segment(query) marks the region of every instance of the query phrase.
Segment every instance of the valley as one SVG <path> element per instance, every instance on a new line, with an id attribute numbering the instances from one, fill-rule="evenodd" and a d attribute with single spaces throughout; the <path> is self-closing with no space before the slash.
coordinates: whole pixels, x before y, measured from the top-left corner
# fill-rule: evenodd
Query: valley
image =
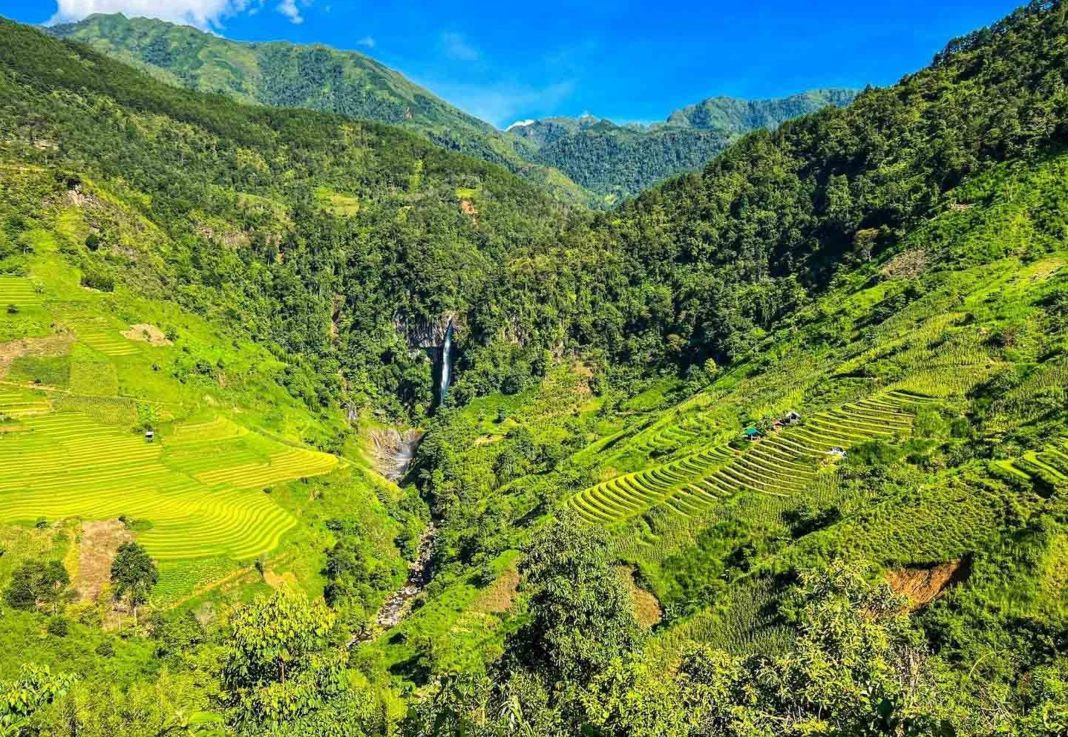
<path id="1" fill-rule="evenodd" d="M 1068 731 L 1068 11 L 1062 2 L 1039 0 L 960 40 L 893 86 L 753 102 L 713 97 L 654 126 L 617 126 L 607 120 L 550 118 L 499 131 L 438 99 L 366 55 L 295 44 L 241 44 L 189 27 L 107 14 L 44 30 L 0 18 L 0 635 L 0 734 L 4 737 L 315 737 L 586 735 L 601 737 L 1046 736 Z M 347 83 L 329 94 L 305 83 L 327 68 Z"/>

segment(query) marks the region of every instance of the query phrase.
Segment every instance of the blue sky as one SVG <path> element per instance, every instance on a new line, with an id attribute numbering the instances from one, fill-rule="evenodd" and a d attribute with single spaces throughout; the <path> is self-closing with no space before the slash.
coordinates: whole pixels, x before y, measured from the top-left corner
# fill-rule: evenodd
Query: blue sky
<path id="1" fill-rule="evenodd" d="M 501 126 L 526 118 L 589 113 L 619 121 L 660 121 L 674 109 L 717 94 L 756 98 L 785 95 L 813 87 L 884 85 L 926 65 L 947 40 L 994 21 L 1011 11 L 1023 0 L 883 0 L 877 3 L 837 0 L 801 3 L 782 0 L 740 2 L 647 0 L 542 0 L 530 3 L 513 0 L 482 3 L 430 0 L 415 3 L 326 0 L 0 0 L 0 14 L 29 24 L 82 17 L 94 11 L 156 16 L 198 25 L 235 40 L 286 40 L 358 50 L 377 58 L 465 110 Z"/>

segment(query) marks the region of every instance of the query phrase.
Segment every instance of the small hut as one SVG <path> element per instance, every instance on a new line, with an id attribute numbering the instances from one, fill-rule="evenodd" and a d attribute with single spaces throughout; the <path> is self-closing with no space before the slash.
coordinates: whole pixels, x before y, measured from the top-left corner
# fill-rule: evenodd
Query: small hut
<path id="1" fill-rule="evenodd" d="M 153 443 L 155 436 L 154 430 L 146 430 L 144 435 L 146 443 Z"/>
<path id="2" fill-rule="evenodd" d="M 795 411 L 792 410 L 786 414 L 783 419 L 783 423 L 790 425 L 794 425 L 801 421 L 801 415 Z"/>
<path id="3" fill-rule="evenodd" d="M 751 442 L 758 440 L 763 436 L 759 429 L 753 426 L 749 426 L 744 431 L 744 435 L 747 440 Z"/>
<path id="4" fill-rule="evenodd" d="M 829 455 L 837 457 L 842 458 L 846 457 L 847 453 L 845 449 L 836 446 L 831 448 L 828 452 Z"/>

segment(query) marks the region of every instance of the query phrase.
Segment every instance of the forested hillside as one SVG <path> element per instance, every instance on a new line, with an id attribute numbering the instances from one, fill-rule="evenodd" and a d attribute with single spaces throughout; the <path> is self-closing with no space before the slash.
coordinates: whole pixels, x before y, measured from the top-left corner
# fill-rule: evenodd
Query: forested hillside
<path id="1" fill-rule="evenodd" d="M 828 106 L 845 106 L 857 93 L 847 90 L 817 90 L 781 99 L 750 101 L 728 98 L 713 98 L 672 113 L 665 124 L 619 126 L 610 121 L 587 116 L 576 118 L 552 118 L 513 125 L 508 132 L 533 146 L 532 159 L 544 165 L 560 169 L 581 185 L 602 196 L 606 204 L 616 204 L 671 176 L 700 169 L 739 136 L 758 129 L 774 129 L 786 121 L 812 113 Z"/>
<path id="2" fill-rule="evenodd" d="M 559 199 L 573 203 L 585 203 L 588 195 L 560 172 L 542 167 L 526 159 L 523 147 L 488 124 L 452 106 L 395 71 L 362 54 L 319 46 L 303 46 L 282 42 L 260 43 L 236 43 L 191 27 L 150 19 L 98 14 L 77 23 L 58 25 L 48 29 L 54 35 L 87 43 L 102 52 L 145 69 L 159 79 L 203 92 L 227 95 L 241 102 L 337 113 L 357 119 L 394 124 L 419 133 L 439 145 L 501 165 L 550 190 Z"/>
<path id="3" fill-rule="evenodd" d="M 1039 0 L 992 27 L 951 42 L 932 64 L 894 86 L 736 140 L 701 171 L 672 179 L 606 213 L 570 207 L 500 166 L 439 147 L 404 129 L 323 112 L 255 106 L 167 84 L 88 47 L 0 21 L 0 377 L 0 636 L 0 735 L 46 735 L 644 736 L 1065 735 L 1068 723 L 1068 13 L 1063 2 Z M 723 119 L 754 121 L 759 112 L 729 110 Z"/>
<path id="4" fill-rule="evenodd" d="M 764 100 L 747 100 L 725 97 L 710 98 L 671 113 L 667 120 L 667 124 L 682 126 L 700 130 L 714 130 L 734 134 L 742 134 L 759 129 L 774 129 L 786 121 L 804 116 L 830 106 L 845 107 L 856 97 L 857 91 L 841 89 L 817 89 L 783 98 Z"/>
<path id="5" fill-rule="evenodd" d="M 534 358 L 566 336 L 561 289 L 536 301 L 530 292 L 547 287 L 540 279 L 528 284 L 531 270 L 555 268 L 570 223 L 567 209 L 502 169 L 442 149 L 396 128 L 311 112 L 242 106 L 170 87 L 84 47 L 47 40 L 43 34 L 7 22 L 2 50 L 4 150 L 10 158 L 87 178 L 107 194 L 130 201 L 166 236 L 159 245 L 143 244 L 154 257 L 147 264 L 127 254 L 126 246 L 101 223 L 92 246 L 78 249 L 79 259 L 117 284 L 130 280 L 236 325 L 280 354 L 297 357 L 284 379 L 312 407 L 373 400 L 398 412 L 428 407 L 432 398 L 430 363 L 408 338 L 454 314 L 472 345 L 494 344 L 507 353 Z M 597 249 L 585 249 L 580 258 L 569 258 L 575 272 L 601 257 Z M 492 368 L 487 387 L 498 386 L 510 369 L 508 360 Z"/>

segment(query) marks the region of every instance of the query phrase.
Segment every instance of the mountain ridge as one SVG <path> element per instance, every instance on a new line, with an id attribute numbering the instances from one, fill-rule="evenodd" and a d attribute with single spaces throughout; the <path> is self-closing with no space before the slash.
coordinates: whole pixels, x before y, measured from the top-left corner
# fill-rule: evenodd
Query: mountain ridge
<path id="1" fill-rule="evenodd" d="M 606 737 L 726 737 L 811 734 L 1061 737 L 1068 726 L 1068 19 L 1064 2 L 1042 0 L 948 46 L 932 65 L 841 107 L 745 134 L 703 168 L 652 187 L 608 214 L 567 207 L 502 167 L 440 147 L 413 130 L 329 113 L 252 105 L 175 86 L 84 45 L 0 20 L 0 306 L 0 632 L 0 729 L 22 734 L 230 736 L 405 737 L 596 734 Z M 386 437 L 420 439 L 410 469 L 396 485 L 372 471 Z M 443 402 L 433 384 L 447 364 L 453 381 Z"/>
<path id="2" fill-rule="evenodd" d="M 225 95 L 243 102 L 279 107 L 298 107 L 397 125 L 420 133 L 438 145 L 498 164 L 552 191 L 557 198 L 570 203 L 587 203 L 590 196 L 559 171 L 550 170 L 524 158 L 522 147 L 489 124 L 461 110 L 407 79 L 403 74 L 360 52 L 339 50 L 320 44 L 304 45 L 283 41 L 253 42 L 232 41 L 195 28 L 147 18 L 129 18 L 120 13 L 92 15 L 81 21 L 46 28 L 54 36 L 89 44 L 100 51 L 145 70 L 165 82 L 208 93 Z"/>
<path id="3" fill-rule="evenodd" d="M 531 158 L 545 165 L 560 169 L 581 185 L 601 195 L 610 204 L 629 198 L 659 182 L 686 172 L 697 171 L 740 136 L 758 129 L 773 130 L 786 121 L 816 112 L 828 106 L 842 107 L 852 102 L 858 93 L 847 89 L 819 89 L 780 98 L 749 100 L 727 97 L 708 98 L 696 104 L 671 112 L 663 122 L 648 124 L 621 124 L 589 114 L 577 117 L 553 117 L 514 124 L 507 129 L 508 133 L 523 140 L 532 148 Z"/>
<path id="4" fill-rule="evenodd" d="M 223 94 L 243 102 L 280 107 L 299 107 L 398 125 L 417 132 L 439 145 L 498 164 L 545 188 L 561 201 L 598 207 L 611 206 L 663 179 L 700 168 L 738 136 L 758 127 L 774 127 L 787 119 L 812 112 L 827 104 L 846 104 L 851 93 L 843 90 L 818 90 L 778 99 L 755 101 L 716 97 L 670 113 L 665 123 L 650 126 L 622 125 L 596 118 L 553 118 L 502 131 L 450 104 L 365 53 L 317 44 L 304 45 L 281 41 L 249 42 L 231 41 L 188 26 L 118 14 L 93 14 L 78 22 L 47 28 L 52 35 L 90 44 L 98 50 L 146 70 L 160 80 L 206 93 Z"/>

